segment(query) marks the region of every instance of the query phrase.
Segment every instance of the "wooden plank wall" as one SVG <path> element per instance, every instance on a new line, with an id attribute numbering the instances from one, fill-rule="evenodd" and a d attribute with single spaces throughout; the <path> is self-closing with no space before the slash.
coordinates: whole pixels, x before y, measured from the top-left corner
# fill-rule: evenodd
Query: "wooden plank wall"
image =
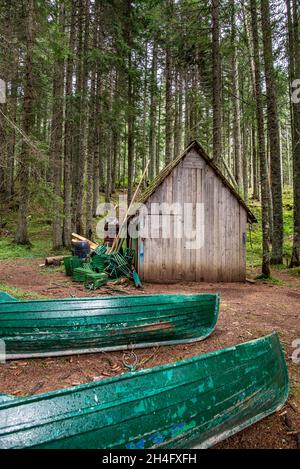
<path id="1" fill-rule="evenodd" d="M 246 274 L 246 254 L 245 238 L 247 219 L 246 211 L 223 183 L 196 151 L 192 150 L 179 164 L 150 197 L 146 204 L 149 212 L 148 223 L 155 223 L 160 218 L 160 230 L 157 238 L 143 240 L 144 246 L 143 270 L 140 274 L 143 280 L 157 282 L 199 281 L 216 282 L 244 281 Z M 170 204 L 178 203 L 182 204 L 187 202 L 192 203 L 196 208 L 196 203 L 204 203 L 204 246 L 198 249 L 188 249 L 186 238 L 179 239 L 174 236 L 174 223 L 185 225 L 184 215 L 159 213 L 159 215 L 151 211 L 151 203 L 161 204 L 163 202 Z M 162 223 L 170 223 L 171 237 L 167 239 L 162 239 Z M 196 213 L 195 207 L 193 212 L 195 228 Z"/>

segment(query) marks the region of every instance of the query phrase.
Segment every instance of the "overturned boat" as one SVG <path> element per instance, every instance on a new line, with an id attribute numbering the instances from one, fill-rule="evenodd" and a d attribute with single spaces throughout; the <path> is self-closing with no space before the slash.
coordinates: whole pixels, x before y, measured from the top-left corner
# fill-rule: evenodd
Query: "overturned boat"
<path id="1" fill-rule="evenodd" d="M 288 377 L 286 365 L 277 334 L 273 334 L 256 340 L 175 363 L 129 373 L 87 384 L 35 396 L 17 398 L 0 394 L 0 448 L 102 448 L 106 449 L 121 448 L 135 449 L 140 448 L 207 448 L 267 416 L 282 406 L 288 397 Z"/>
<path id="2" fill-rule="evenodd" d="M 202 340 L 211 334 L 215 327 L 219 312 L 219 296 L 214 294 L 199 294 L 189 295 L 171 294 L 163 295 L 144 295 L 71 299 L 16 301 L 6 301 L 0 302 L 0 339 L 5 341 L 7 359 L 38 357 L 118 350 L 122 349 L 184 343 Z"/>

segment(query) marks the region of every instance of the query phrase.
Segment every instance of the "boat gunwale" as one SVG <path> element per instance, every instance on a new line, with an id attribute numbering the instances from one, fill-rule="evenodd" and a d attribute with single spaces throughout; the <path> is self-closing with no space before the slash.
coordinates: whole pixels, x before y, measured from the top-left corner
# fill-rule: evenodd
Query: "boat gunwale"
<path id="1" fill-rule="evenodd" d="M 279 346 L 281 360 L 284 365 L 285 376 L 287 385 L 289 391 L 289 384 L 287 368 L 277 332 L 272 332 L 272 333 L 257 339 L 241 343 L 221 349 L 195 356 L 175 362 L 156 366 L 151 368 L 147 368 L 131 372 L 124 373 L 116 376 L 104 378 L 100 380 L 69 387 L 35 395 L 30 396 L 18 397 L 12 396 L 13 398 L 0 403 L 0 410 L 12 406 L 19 405 L 21 402 L 25 404 L 49 397 L 62 396 L 67 395 L 80 390 L 91 389 L 95 387 L 101 386 L 118 381 L 124 381 L 132 377 L 137 377 L 137 375 L 155 373 L 166 370 L 196 362 L 205 360 L 208 356 L 216 356 L 225 354 L 234 351 L 238 348 L 253 344 L 259 342 L 268 342 L 273 338 L 277 338 L 277 346 Z"/>
<path id="2" fill-rule="evenodd" d="M 194 311 L 195 307 L 207 307 L 207 312 L 209 312 L 212 305 L 217 301 L 216 297 L 213 302 L 206 303 L 197 301 L 190 301 L 186 303 L 182 302 L 182 303 L 164 303 L 152 305 L 136 305 L 132 307 L 128 306 L 124 307 L 120 306 L 108 307 L 100 307 L 82 309 L 78 308 L 70 310 L 54 310 L 56 309 L 37 311 L 28 310 L 26 311 L 14 311 L 0 312 L 0 324 L 7 321 L 17 321 L 21 319 L 19 317 L 13 318 L 5 317 L 7 318 L 2 318 L 1 316 L 12 315 L 23 315 L 25 320 L 32 321 L 36 320 L 38 315 L 39 315 L 38 319 L 48 320 L 59 319 L 77 319 L 93 317 L 126 315 L 132 316 L 140 314 L 145 316 L 146 320 L 148 315 L 155 312 L 152 310 L 156 307 L 165 307 L 162 311 L 166 313 L 179 310 L 190 310 Z M 134 308 L 144 308 L 149 306 L 149 311 L 140 310 L 136 311 L 129 311 Z M 26 318 L 27 315 L 34 315 L 36 317 Z M 119 311 L 121 309 L 129 310 L 124 312 L 123 310 Z M 186 306 L 182 308 L 183 303 Z M 65 315 L 62 317 L 59 313 Z M 161 313 L 157 312 L 157 316 Z M 57 313 L 57 317 L 53 315 Z M 49 317 L 42 317 L 46 315 Z M 107 312 L 108 309 L 111 312 Z M 69 314 L 74 314 L 73 316 Z"/>
<path id="3" fill-rule="evenodd" d="M 128 401 L 119 401 L 116 403 L 110 404 L 100 408 L 96 409 L 89 407 L 79 414 L 75 415 L 71 415 L 61 414 L 62 416 L 58 415 L 57 417 L 52 419 L 50 423 L 57 422 L 55 423 L 65 421 L 72 418 L 79 418 L 83 416 L 100 412 L 104 412 L 108 409 L 115 408 L 127 402 Z M 150 398 L 162 393 L 167 392 L 171 392 L 178 386 L 171 386 L 166 388 L 161 388 L 158 392 L 152 393 L 152 392 L 144 398 Z M 124 419 L 117 423 L 117 425 L 121 423 L 127 422 L 132 420 L 139 419 L 142 415 L 136 415 Z M 164 410 L 182 403 L 187 402 L 186 398 L 176 403 L 173 403 L 164 407 Z M 41 421 L 36 425 L 27 427 L 30 428 L 36 428 L 50 424 L 46 421 Z M 198 382 L 198 380 L 195 380 L 187 382 L 182 382 L 178 387 L 183 387 L 187 384 L 194 384 Z M 15 429 L 12 431 L 16 433 L 24 429 L 27 429 L 25 424 L 21 429 Z M 214 389 L 218 390 L 226 386 L 231 385 L 228 383 Z M 130 405 L 134 402 L 139 401 L 140 397 L 134 399 L 130 401 Z M 225 373 L 229 375 L 234 368 L 229 368 Z M 238 393 L 230 396 L 230 400 L 238 395 L 239 391 Z M 101 429 L 111 426 L 110 424 L 105 424 Z M 239 368 L 247 367 L 247 364 L 242 364 Z M 207 389 L 204 394 L 208 394 L 211 390 Z M 82 433 L 88 433 L 94 430 L 88 430 Z M 267 383 L 263 384 L 262 389 L 266 387 Z M 245 374 L 251 374 L 251 370 Z M 252 397 L 248 396 L 246 400 L 248 400 Z M 253 386 L 253 383 L 249 386 L 249 387 Z M 238 406 L 242 403 L 238 403 L 237 406 Z M 278 373 L 281 371 L 277 371 L 277 375 Z M 200 413 L 204 413 L 204 410 Z"/>
<path id="4" fill-rule="evenodd" d="M 44 303 L 62 302 L 71 301 L 70 305 L 80 300 L 85 300 L 95 302 L 101 300 L 113 299 L 122 300 L 129 298 L 144 298 L 174 296 L 179 297 L 182 301 L 166 303 L 168 302 L 159 303 L 159 302 L 152 305 L 147 303 L 134 305 L 134 307 L 153 306 L 179 306 L 188 298 L 188 303 L 200 302 L 198 303 L 201 304 L 201 299 L 205 296 L 209 296 L 209 300 L 219 301 L 220 297 L 220 293 L 212 294 L 204 294 L 201 293 L 197 294 L 176 294 L 138 295 L 106 297 L 97 297 L 66 299 L 36 300 L 15 301 L 7 302 L 0 302 L 0 315 L 6 315 L 13 314 L 26 316 L 26 314 L 40 314 L 41 316 L 45 313 L 82 312 L 82 308 L 78 307 L 73 308 L 72 311 L 61 309 L 48 309 L 40 311 L 39 310 L 1 311 L 1 305 L 13 305 L 16 309 L 17 305 L 26 305 L 30 303 L 37 304 L 41 302 Z M 120 309 L 120 305 L 110 305 L 108 306 L 92 305 L 88 308 L 85 308 L 91 312 L 90 316 L 105 315 L 105 310 L 109 309 L 111 310 L 116 309 L 116 310 Z M 130 304 L 125 306 L 121 306 L 121 308 L 132 308 Z M 108 314 L 124 314 L 121 312 L 111 312 Z M 96 315 L 91 313 L 98 311 Z M 126 314 L 135 314 L 133 313 L 127 312 Z M 71 319 L 74 316 L 70 316 Z M 52 319 L 50 317 L 46 319 Z M 88 317 L 88 315 L 83 317 Z M 4 320 L 9 320 L 8 318 Z"/>
<path id="5" fill-rule="evenodd" d="M 144 298 L 176 296 L 186 297 L 201 296 L 209 296 L 213 297 L 219 295 L 219 293 L 152 293 L 154 294 L 122 295 L 109 296 L 81 297 L 54 298 L 33 299 L 21 300 L 17 300 L 17 302 L 22 304 L 32 302 L 36 303 L 45 302 L 67 302 L 79 301 L 86 302 L 84 301 L 103 300 L 114 300 L 128 298 L 128 299 L 133 298 Z M 15 301 L 8 301 L 0 302 L 0 304 L 5 303 L 14 303 Z"/>
<path id="6" fill-rule="evenodd" d="M 6 354 L 6 359 L 9 360 L 31 358 L 51 357 L 77 355 L 92 353 L 100 353 L 117 351 L 124 350 L 133 350 L 143 348 L 149 348 L 163 346 L 186 344 L 192 343 L 204 340 L 214 332 L 218 318 L 218 311 L 214 312 L 213 321 L 211 326 L 201 326 L 201 328 L 209 329 L 206 334 L 193 338 L 179 339 L 159 341 L 125 344 L 117 346 L 97 347 L 90 348 L 70 349 L 61 351 L 43 352 Z"/>
<path id="7" fill-rule="evenodd" d="M 186 339 L 170 340 L 138 343 L 136 344 L 126 344 L 118 346 L 93 348 L 86 348 L 75 350 L 68 350 L 48 352 L 36 352 L 31 354 L 25 353 L 7 354 L 5 359 L 9 360 L 31 358 L 62 356 L 90 353 L 94 353 L 124 350 L 142 348 L 148 348 L 160 346 L 175 345 L 180 344 L 197 342 L 203 340 L 211 335 L 215 329 L 218 321 L 220 301 L 220 294 L 213 294 L 214 300 L 214 308 L 211 325 L 206 327 L 209 331 L 205 334 L 194 338 Z"/>

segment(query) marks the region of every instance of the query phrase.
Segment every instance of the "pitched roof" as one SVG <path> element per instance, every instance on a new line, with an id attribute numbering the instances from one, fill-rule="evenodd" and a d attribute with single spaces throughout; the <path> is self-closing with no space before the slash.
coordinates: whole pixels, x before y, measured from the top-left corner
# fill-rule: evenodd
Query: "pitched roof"
<path id="1" fill-rule="evenodd" d="M 222 173 L 218 167 L 214 164 L 212 160 L 207 154 L 200 144 L 195 140 L 185 149 L 183 153 L 169 163 L 153 180 L 147 188 L 141 195 L 139 198 L 139 202 L 144 204 L 148 199 L 162 183 L 166 178 L 187 154 L 187 153 L 193 149 L 202 157 L 211 168 L 214 172 L 222 181 L 238 201 L 243 207 L 247 213 L 247 219 L 249 223 L 257 222 L 256 218 L 240 195 L 233 186 L 228 180 Z"/>

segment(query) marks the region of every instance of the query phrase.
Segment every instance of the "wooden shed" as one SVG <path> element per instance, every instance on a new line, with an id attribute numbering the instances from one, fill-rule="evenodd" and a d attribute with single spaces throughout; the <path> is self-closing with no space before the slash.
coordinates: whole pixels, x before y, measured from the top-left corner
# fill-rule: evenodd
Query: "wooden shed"
<path id="1" fill-rule="evenodd" d="M 136 236 L 132 236 L 131 243 L 138 254 L 136 267 L 142 280 L 154 282 L 177 282 L 184 281 L 231 282 L 244 281 L 246 276 L 246 235 L 247 223 L 257 222 L 254 216 L 238 193 L 212 161 L 198 142 L 194 141 L 187 147 L 185 151 L 162 170 L 140 198 L 144 208 L 137 211 L 131 219 L 131 227 L 137 227 Z M 165 236 L 169 229 L 170 236 Z M 178 236 L 178 228 L 182 230 Z"/>

